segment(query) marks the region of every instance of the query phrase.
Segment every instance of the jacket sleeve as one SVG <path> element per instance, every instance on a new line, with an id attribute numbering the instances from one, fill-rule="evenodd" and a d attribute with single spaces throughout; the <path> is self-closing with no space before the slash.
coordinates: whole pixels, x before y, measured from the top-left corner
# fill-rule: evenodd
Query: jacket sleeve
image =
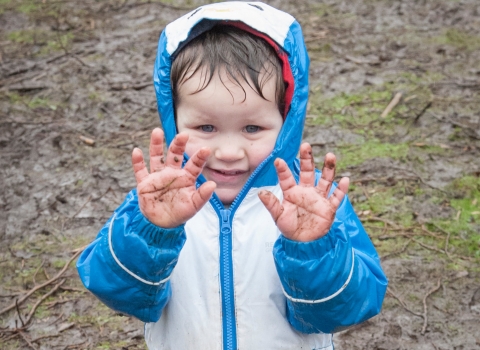
<path id="1" fill-rule="evenodd" d="M 111 308 L 136 317 L 145 322 L 154 322 L 158 320 L 171 295 L 169 278 L 177 262 L 179 254 L 185 242 L 186 238 L 183 225 L 172 229 L 165 229 L 158 227 L 151 223 L 144 217 L 139 208 L 136 190 L 132 190 L 127 196 L 124 202 L 114 213 L 101 230 L 96 238 L 82 253 L 77 263 L 77 268 L 84 286 L 100 299 L 104 303 Z"/>
<path id="2" fill-rule="evenodd" d="M 287 317 L 291 325 L 297 330 L 304 333 L 333 333 L 362 322 L 374 316 L 380 312 L 388 282 L 380 264 L 378 255 L 346 195 L 337 211 L 335 219 L 329 232 L 324 236 L 312 242 L 295 242 L 281 235 L 274 245 L 274 257 L 276 266 L 287 300 Z"/>

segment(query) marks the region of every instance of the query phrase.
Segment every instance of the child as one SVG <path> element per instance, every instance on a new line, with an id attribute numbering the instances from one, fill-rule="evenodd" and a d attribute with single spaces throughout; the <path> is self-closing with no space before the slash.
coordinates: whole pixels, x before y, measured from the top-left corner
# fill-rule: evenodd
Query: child
<path id="1" fill-rule="evenodd" d="M 83 253 L 77 264 L 84 285 L 109 307 L 146 321 L 145 336 L 149 349 L 333 349 L 332 333 L 368 319 L 380 311 L 387 285 L 377 254 L 346 196 L 349 180 L 343 177 L 335 187 L 335 155 L 327 154 L 322 174 L 315 170 L 310 145 L 301 142 L 308 92 L 308 59 L 300 27 L 293 17 L 262 3 L 230 2 L 203 6 L 168 25 L 161 35 L 154 70 L 154 82 L 163 129 L 153 129 L 150 146 L 150 172 L 146 168 L 142 152 L 135 148 L 132 159 L 137 185 L 102 229 L 96 239 Z M 169 147 L 165 158 L 163 151 L 164 134 Z M 299 150 L 300 160 L 295 159 Z"/>

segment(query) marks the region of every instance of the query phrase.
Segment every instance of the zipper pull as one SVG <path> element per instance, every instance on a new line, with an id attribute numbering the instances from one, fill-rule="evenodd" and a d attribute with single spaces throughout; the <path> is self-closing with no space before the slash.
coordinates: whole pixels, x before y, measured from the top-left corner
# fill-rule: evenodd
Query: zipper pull
<path id="1" fill-rule="evenodd" d="M 225 234 L 227 234 L 231 232 L 230 221 L 229 223 L 230 212 L 231 214 L 230 210 L 221 210 L 222 221 L 221 224 L 221 232 Z"/>

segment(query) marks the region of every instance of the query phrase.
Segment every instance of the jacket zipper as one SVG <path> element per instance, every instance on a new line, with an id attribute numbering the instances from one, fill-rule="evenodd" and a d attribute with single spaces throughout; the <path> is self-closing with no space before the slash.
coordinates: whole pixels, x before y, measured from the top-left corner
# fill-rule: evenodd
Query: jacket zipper
<path id="1" fill-rule="evenodd" d="M 240 192 L 232 203 L 230 209 L 225 209 L 218 197 L 214 194 L 211 200 L 215 205 L 216 210 L 220 217 L 220 275 L 221 285 L 223 336 L 223 350 L 237 350 L 236 324 L 233 275 L 232 242 L 232 218 L 237 208 L 237 204 L 240 203 L 248 191 L 250 185 L 258 173 L 263 167 L 273 156 L 272 154 L 264 160 L 251 175 Z"/>
<path id="2" fill-rule="evenodd" d="M 234 293 L 233 280 L 232 253 L 232 230 L 230 217 L 231 215 L 231 211 L 227 209 L 220 210 L 221 216 L 221 234 L 220 245 L 221 243 L 220 258 L 221 264 L 220 269 L 222 292 L 222 300 L 223 326 L 224 330 L 223 334 L 224 350 L 236 350 L 236 323 L 235 316 Z"/>

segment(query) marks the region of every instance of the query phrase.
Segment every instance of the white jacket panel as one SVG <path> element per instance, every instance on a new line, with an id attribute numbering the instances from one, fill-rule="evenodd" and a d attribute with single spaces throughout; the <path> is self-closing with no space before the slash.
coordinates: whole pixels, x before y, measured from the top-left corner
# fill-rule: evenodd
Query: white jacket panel
<path id="1" fill-rule="evenodd" d="M 211 204 L 207 203 L 200 212 L 187 222 L 185 228 L 187 239 L 171 277 L 172 297 L 162 313 L 160 320 L 155 323 L 147 323 L 145 327 L 145 339 L 150 350 L 166 350 L 197 349 L 220 350 L 222 346 L 222 317 L 219 278 L 219 220 Z M 204 331 L 208 329 L 208 335 Z"/>

